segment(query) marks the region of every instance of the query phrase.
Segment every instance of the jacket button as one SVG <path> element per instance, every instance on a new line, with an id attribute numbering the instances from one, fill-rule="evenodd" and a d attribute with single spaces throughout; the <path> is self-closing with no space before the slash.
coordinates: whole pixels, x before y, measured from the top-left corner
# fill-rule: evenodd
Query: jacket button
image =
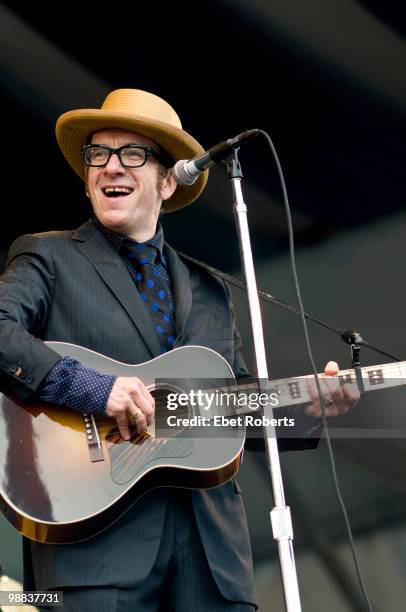
<path id="1" fill-rule="evenodd" d="M 23 369 L 19 366 L 15 366 L 15 367 L 10 369 L 10 372 L 14 374 L 16 377 L 20 377 L 23 373 Z"/>

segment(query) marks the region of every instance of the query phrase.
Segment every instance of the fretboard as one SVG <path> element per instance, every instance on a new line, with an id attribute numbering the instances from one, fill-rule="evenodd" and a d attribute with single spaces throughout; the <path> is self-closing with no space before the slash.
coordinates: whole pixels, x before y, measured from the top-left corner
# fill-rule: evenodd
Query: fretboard
<path id="1" fill-rule="evenodd" d="M 406 361 L 359 368 L 362 376 L 363 392 L 367 392 L 406 385 Z M 278 397 L 277 405 L 273 405 L 273 409 L 294 405 L 308 403 L 312 401 L 308 391 L 308 384 L 315 384 L 313 375 L 305 376 L 274 380 L 269 382 L 267 394 L 277 393 Z M 243 394 L 258 393 L 258 383 L 252 383 L 248 385 L 241 385 L 225 389 L 216 389 L 217 395 L 223 392 Z M 356 375 L 354 369 L 338 371 L 337 378 L 341 386 L 347 383 L 357 385 Z M 256 411 L 252 408 L 247 410 L 247 404 L 239 405 L 235 403 L 224 410 L 224 413 L 238 415 Z M 318 375 L 320 379 L 332 377 L 323 373 Z M 220 402 L 216 402 L 217 408 Z M 221 405 L 225 408 L 223 401 Z"/>
<path id="2" fill-rule="evenodd" d="M 399 362 L 374 366 L 368 366 L 360 368 L 362 376 L 364 391 L 366 392 L 401 386 L 406 384 L 406 362 Z M 284 406 L 309 402 L 311 401 L 307 388 L 307 383 L 313 379 L 313 375 L 308 376 L 277 380 L 271 382 L 271 386 L 277 390 L 279 397 L 279 406 Z M 338 372 L 337 377 L 341 386 L 347 383 L 357 385 L 356 375 L 354 369 L 343 370 Z M 327 378 L 332 378 L 323 373 L 318 375 L 320 379 Z"/>

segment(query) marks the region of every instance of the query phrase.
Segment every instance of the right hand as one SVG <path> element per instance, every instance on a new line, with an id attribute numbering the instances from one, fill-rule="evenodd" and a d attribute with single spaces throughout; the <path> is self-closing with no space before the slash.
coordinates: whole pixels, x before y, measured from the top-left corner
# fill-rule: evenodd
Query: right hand
<path id="1" fill-rule="evenodd" d="M 130 440 L 130 431 L 128 418 L 128 414 L 132 415 L 136 424 L 138 434 L 144 433 L 148 425 L 152 424 L 155 409 L 153 397 L 143 382 L 138 377 L 118 377 L 112 389 L 107 402 L 106 411 L 106 415 L 116 419 L 118 428 L 123 439 Z"/>

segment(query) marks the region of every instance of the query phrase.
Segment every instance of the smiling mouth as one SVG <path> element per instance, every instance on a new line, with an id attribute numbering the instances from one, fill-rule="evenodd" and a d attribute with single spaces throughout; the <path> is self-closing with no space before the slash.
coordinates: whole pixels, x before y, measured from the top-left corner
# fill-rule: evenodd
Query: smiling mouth
<path id="1" fill-rule="evenodd" d="M 130 194 L 134 191 L 132 188 L 126 187 L 116 186 L 114 187 L 106 187 L 102 189 L 103 194 L 107 197 L 110 198 L 115 198 L 122 197 L 126 196 Z"/>

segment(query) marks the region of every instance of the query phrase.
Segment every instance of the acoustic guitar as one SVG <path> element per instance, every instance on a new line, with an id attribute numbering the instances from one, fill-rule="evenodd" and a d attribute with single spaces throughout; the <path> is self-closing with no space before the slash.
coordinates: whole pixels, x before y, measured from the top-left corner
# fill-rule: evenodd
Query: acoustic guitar
<path id="1" fill-rule="evenodd" d="M 124 364 L 85 348 L 62 342 L 46 342 L 50 347 L 62 356 L 69 356 L 101 372 L 123 376 L 137 376 L 146 384 L 155 398 L 155 424 L 140 436 L 132 426 L 131 440 L 126 441 L 119 434 L 115 419 L 89 414 L 83 415 L 62 407 L 45 403 L 24 403 L 9 395 L 0 394 L 0 509 L 6 518 L 21 534 L 36 541 L 55 544 L 81 541 L 98 533 L 113 523 L 141 496 L 152 488 L 163 486 L 195 488 L 210 488 L 222 485 L 236 475 L 240 464 L 245 438 L 247 418 L 253 419 L 252 407 L 243 402 L 218 401 L 222 393 L 241 398 L 242 391 L 248 398 L 254 390 L 253 385 L 236 385 L 231 367 L 217 352 L 201 346 L 180 347 L 140 365 Z M 310 402 L 306 384 L 310 376 L 271 381 L 269 391 L 270 403 L 279 407 Z M 366 390 L 403 385 L 402 373 L 405 363 L 362 368 L 363 383 Z M 354 370 L 345 370 L 337 374 L 341 384 L 355 381 Z M 179 406 L 174 409 L 174 398 L 178 398 Z M 198 397 L 197 389 L 205 391 Z"/>

